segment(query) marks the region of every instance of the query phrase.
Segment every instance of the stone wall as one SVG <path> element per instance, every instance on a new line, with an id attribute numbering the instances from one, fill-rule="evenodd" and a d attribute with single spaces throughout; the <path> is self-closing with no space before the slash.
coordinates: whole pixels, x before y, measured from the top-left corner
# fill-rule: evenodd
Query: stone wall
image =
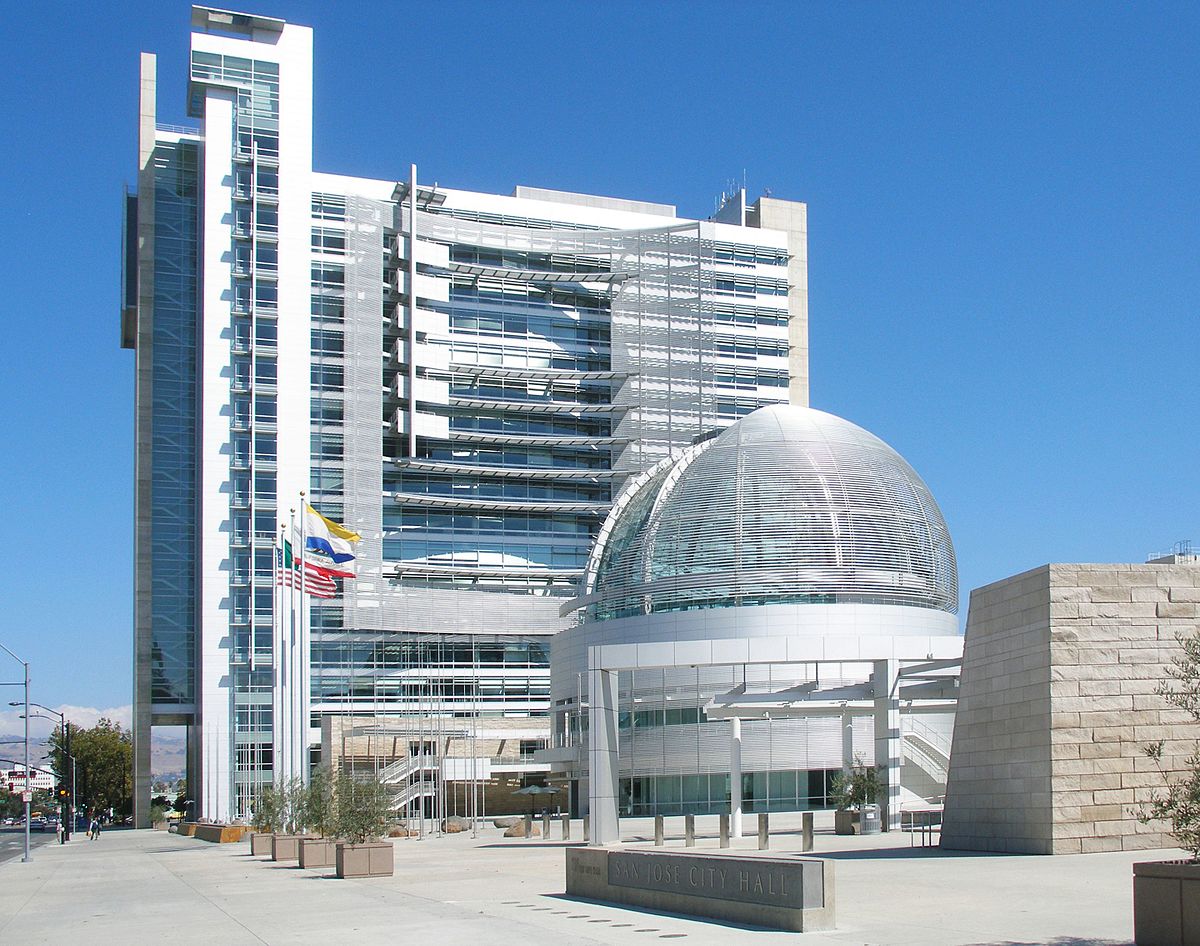
<path id="1" fill-rule="evenodd" d="M 974 590 L 970 600 L 960 698 L 953 742 L 942 844 L 946 848 L 1031 853 L 1080 853 L 1174 846 L 1163 825 L 1140 826 L 1129 810 L 1163 785 L 1155 766 L 1142 752 L 1146 743 L 1165 739 L 1164 766 L 1179 771 L 1200 732 L 1184 713 L 1170 708 L 1154 691 L 1178 649 L 1176 635 L 1195 631 L 1200 600 L 1200 566 L 1193 564 L 1053 564 Z"/>

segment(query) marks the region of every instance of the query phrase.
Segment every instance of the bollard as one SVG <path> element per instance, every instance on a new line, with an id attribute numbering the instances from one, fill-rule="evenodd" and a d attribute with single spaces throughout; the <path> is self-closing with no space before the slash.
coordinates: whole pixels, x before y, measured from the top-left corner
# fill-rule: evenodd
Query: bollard
<path id="1" fill-rule="evenodd" d="M 550 815 L 548 811 L 544 811 L 542 817 L 542 835 L 544 840 L 549 840 L 550 836 Z"/>
<path id="2" fill-rule="evenodd" d="M 694 814 L 689 814 L 685 816 L 685 847 L 695 847 L 695 818 Z"/>
<path id="3" fill-rule="evenodd" d="M 804 812 L 802 816 L 802 851 L 809 852 L 813 850 L 813 823 L 814 817 L 813 812 Z"/>
<path id="4" fill-rule="evenodd" d="M 526 840 L 532 837 L 533 815 L 531 814 L 524 815 L 524 834 Z"/>
<path id="5" fill-rule="evenodd" d="M 719 828 L 719 844 L 720 848 L 727 848 L 730 846 L 729 833 L 729 814 L 721 814 Z"/>
<path id="6" fill-rule="evenodd" d="M 584 815 L 582 820 L 583 824 L 582 828 L 583 834 L 583 842 L 590 842 L 590 815 Z"/>
<path id="7" fill-rule="evenodd" d="M 571 839 L 570 822 L 570 814 L 563 814 L 561 817 L 562 840 L 567 841 Z"/>
<path id="8" fill-rule="evenodd" d="M 664 817 L 656 814 L 654 824 L 654 844 L 657 846 L 663 846 L 664 842 Z"/>
<path id="9" fill-rule="evenodd" d="M 769 815 L 764 812 L 758 814 L 758 850 L 766 850 L 769 848 Z"/>

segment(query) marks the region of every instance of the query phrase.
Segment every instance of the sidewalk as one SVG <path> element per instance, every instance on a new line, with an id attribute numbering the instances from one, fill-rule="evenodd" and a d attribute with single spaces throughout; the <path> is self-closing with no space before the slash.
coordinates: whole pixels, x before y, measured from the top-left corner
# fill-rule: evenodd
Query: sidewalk
<path id="1" fill-rule="evenodd" d="M 0 942 L 22 944 L 79 942 L 94 946 L 147 942 L 245 944 L 430 942 L 436 945 L 642 943 L 668 938 L 694 943 L 749 944 L 784 940 L 814 946 L 861 944 L 908 946 L 1128 944 L 1132 933 L 1130 863 L 1170 856 L 1164 852 L 1047 857 L 957 855 L 909 846 L 908 834 L 845 838 L 819 834 L 819 853 L 836 861 L 839 930 L 828 933 L 796 934 L 769 932 L 564 899 L 562 842 L 504 839 L 491 827 L 474 840 L 467 834 L 396 841 L 396 877 L 342 882 L 329 875 L 250 857 L 248 843 L 219 846 L 160 832 L 108 831 L 95 843 L 80 835 L 67 844 L 41 847 L 32 865 L 13 861 L 0 865 Z M 626 838 L 652 834 L 652 822 L 624 821 Z M 773 855 L 798 847 L 798 836 L 772 838 Z M 703 839 L 698 850 L 716 846 L 715 840 Z M 737 845 L 752 850 L 753 838 Z"/>

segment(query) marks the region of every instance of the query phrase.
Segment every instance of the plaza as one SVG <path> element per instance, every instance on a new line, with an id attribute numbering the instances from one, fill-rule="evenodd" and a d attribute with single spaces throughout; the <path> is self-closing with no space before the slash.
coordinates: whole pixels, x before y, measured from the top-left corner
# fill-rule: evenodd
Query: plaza
<path id="1" fill-rule="evenodd" d="M 0 938 L 25 944 L 85 941 L 96 946 L 140 940 L 180 943 L 275 944 L 314 942 L 374 944 L 433 939 L 446 943 L 648 943 L 663 939 L 729 944 L 794 941 L 821 946 L 870 943 L 874 946 L 1033 946 L 1115 946 L 1132 942 L 1131 863 L 1179 855 L 1173 851 L 1116 852 L 1072 857 L 1066 871 L 1060 858 L 942 852 L 904 831 L 874 836 L 834 836 L 831 813 L 817 813 L 814 855 L 831 859 L 837 872 L 839 921 L 836 931 L 799 934 L 770 931 L 569 899 L 563 895 L 564 846 L 556 823 L 549 839 L 505 839 L 489 822 L 473 839 L 470 832 L 438 838 L 395 840 L 395 877 L 341 882 L 329 874 L 249 856 L 249 843 L 215 845 L 158 831 L 112 831 L 93 844 L 83 840 L 40 848 L 32 864 L 0 863 Z M 800 851 L 800 816 L 772 815 L 771 855 L 792 857 Z M 652 848 L 653 819 L 622 819 L 622 849 Z M 698 817 L 696 851 L 718 855 L 715 817 Z M 665 849 L 683 851 L 682 819 L 667 819 Z M 754 857 L 756 843 L 749 839 L 733 843 L 728 853 Z M 572 836 L 581 837 L 582 823 L 575 821 Z"/>

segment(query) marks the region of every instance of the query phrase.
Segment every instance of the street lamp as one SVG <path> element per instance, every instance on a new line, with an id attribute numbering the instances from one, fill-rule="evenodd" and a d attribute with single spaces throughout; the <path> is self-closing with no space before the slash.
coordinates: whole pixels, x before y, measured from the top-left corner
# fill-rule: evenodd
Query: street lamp
<path id="1" fill-rule="evenodd" d="M 22 860 L 25 864 L 31 861 L 30 848 L 30 821 L 31 807 L 29 741 L 29 663 L 24 661 L 5 646 L 0 644 L 1 649 L 23 666 L 24 674 L 23 686 L 24 690 L 25 721 L 24 744 L 24 755 L 25 789 L 23 796 L 25 810 L 24 851 Z"/>
<path id="2" fill-rule="evenodd" d="M 72 771 L 72 783 L 70 801 L 64 806 L 66 810 L 62 812 L 64 840 L 69 840 L 74 823 L 75 805 L 75 758 L 70 752 L 70 732 L 64 714 L 39 703 L 29 701 L 28 706 L 36 707 L 58 718 L 60 722 L 61 739 L 60 744 L 64 765 L 67 759 L 71 759 Z M 60 780 L 65 778 L 65 772 L 58 772 Z M 9 702 L 10 706 L 20 706 L 18 702 Z M 44 718 L 50 718 L 40 714 L 32 714 Z"/>

